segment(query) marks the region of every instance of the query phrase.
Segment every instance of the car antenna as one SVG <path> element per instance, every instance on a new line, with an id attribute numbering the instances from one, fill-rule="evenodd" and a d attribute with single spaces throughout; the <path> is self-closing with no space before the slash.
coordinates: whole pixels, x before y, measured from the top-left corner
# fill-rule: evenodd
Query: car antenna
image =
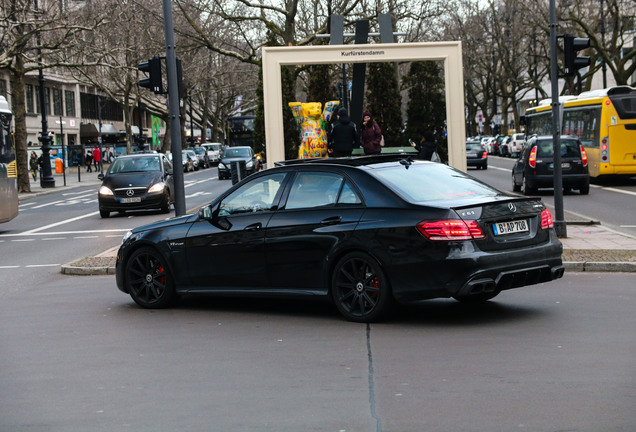
<path id="1" fill-rule="evenodd" d="M 407 159 L 402 159 L 398 162 L 403 165 L 404 165 L 406 169 L 410 169 L 409 168 L 413 162 L 413 159 L 410 157 L 405 158 Z"/>

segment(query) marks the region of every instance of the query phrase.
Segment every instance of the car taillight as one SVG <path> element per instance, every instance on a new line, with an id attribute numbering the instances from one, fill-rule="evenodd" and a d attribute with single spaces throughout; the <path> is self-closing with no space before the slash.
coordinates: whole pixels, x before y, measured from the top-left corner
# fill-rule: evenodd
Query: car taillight
<path id="1" fill-rule="evenodd" d="M 417 225 L 417 229 L 426 237 L 430 240 L 439 241 L 469 240 L 476 239 L 481 239 L 486 237 L 476 221 L 471 221 L 465 222 L 461 220 L 437 220 L 435 221 L 425 221 L 421 222 Z"/>
<path id="2" fill-rule="evenodd" d="M 548 209 L 546 209 L 542 211 L 541 216 L 541 228 L 544 229 L 548 229 L 553 227 L 553 220 L 551 214 Z"/>
<path id="3" fill-rule="evenodd" d="M 488 154 L 486 153 L 488 152 L 484 151 L 482 153 L 481 159 L 486 159 Z"/>
<path id="4" fill-rule="evenodd" d="M 580 149 L 581 153 L 582 163 L 584 167 L 587 166 L 588 162 L 588 158 L 585 150 L 583 146 L 581 145 L 580 144 Z"/>
<path id="5" fill-rule="evenodd" d="M 536 167 L 536 160 L 537 146 L 534 146 L 531 151 L 530 153 L 528 162 L 531 167 L 534 168 Z"/>

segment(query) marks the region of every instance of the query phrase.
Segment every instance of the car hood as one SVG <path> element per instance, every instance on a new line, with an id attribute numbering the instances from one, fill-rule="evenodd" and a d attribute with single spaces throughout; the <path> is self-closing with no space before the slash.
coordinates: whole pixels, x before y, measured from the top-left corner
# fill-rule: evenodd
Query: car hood
<path id="1" fill-rule="evenodd" d="M 177 225 L 184 224 L 192 220 L 196 219 L 197 215 L 188 214 L 190 215 L 186 215 L 175 217 L 170 219 L 159 221 L 149 224 L 137 227 L 130 230 L 134 233 L 137 233 L 149 230 L 155 229 L 159 229 Z"/>
<path id="2" fill-rule="evenodd" d="M 102 184 L 112 189 L 131 187 L 149 187 L 154 184 L 162 181 L 162 177 L 161 172 L 136 172 L 126 173 L 110 174 L 105 177 Z"/>
<path id="3" fill-rule="evenodd" d="M 233 162 L 240 161 L 249 161 L 253 158 L 249 157 L 242 157 L 238 156 L 240 157 L 225 157 L 221 158 L 221 162 L 224 164 L 229 164 Z"/>

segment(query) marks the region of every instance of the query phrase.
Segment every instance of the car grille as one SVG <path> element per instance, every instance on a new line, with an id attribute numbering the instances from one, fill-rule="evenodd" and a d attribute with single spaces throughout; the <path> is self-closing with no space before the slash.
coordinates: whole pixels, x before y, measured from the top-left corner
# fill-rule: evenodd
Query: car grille
<path id="1" fill-rule="evenodd" d="M 129 187 L 125 188 L 119 188 L 114 190 L 114 195 L 117 197 L 125 198 L 126 197 L 133 197 L 142 195 L 146 193 L 147 189 L 146 187 Z"/>

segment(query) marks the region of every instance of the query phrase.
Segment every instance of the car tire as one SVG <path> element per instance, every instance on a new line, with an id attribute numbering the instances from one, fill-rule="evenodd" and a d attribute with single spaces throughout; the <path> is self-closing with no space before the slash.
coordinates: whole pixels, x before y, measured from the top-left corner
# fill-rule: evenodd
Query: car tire
<path id="1" fill-rule="evenodd" d="M 108 218 L 110 216 L 110 212 L 105 210 L 100 209 L 99 211 L 101 218 Z"/>
<path id="2" fill-rule="evenodd" d="M 165 196 L 164 202 L 161 207 L 161 212 L 165 214 L 170 212 L 170 205 L 169 194 Z"/>
<path id="3" fill-rule="evenodd" d="M 579 189 L 580 194 L 583 195 L 588 195 L 590 190 L 590 186 L 589 182 L 584 183 L 586 184 L 581 185 L 581 186 Z"/>
<path id="4" fill-rule="evenodd" d="M 156 250 L 148 247 L 144 247 L 137 250 L 130 256 L 125 265 L 125 286 L 134 301 L 140 306 L 147 309 L 156 309 L 168 307 L 174 303 L 177 297 L 172 278 L 165 264 L 164 260 Z"/>
<path id="5" fill-rule="evenodd" d="M 529 195 L 536 194 L 536 189 L 528 183 L 525 174 L 522 179 L 521 189 L 521 193 L 525 195 Z"/>
<path id="6" fill-rule="evenodd" d="M 516 183 L 513 174 L 512 179 L 512 191 L 515 192 L 520 192 L 521 190 L 521 186 Z"/>
<path id="7" fill-rule="evenodd" d="M 389 282 L 380 265 L 374 258 L 365 253 L 359 252 L 352 252 L 341 258 L 334 267 L 331 279 L 331 295 L 334 303 L 338 310 L 347 320 L 355 322 L 375 322 L 387 316 L 392 309 L 394 301 Z"/>

